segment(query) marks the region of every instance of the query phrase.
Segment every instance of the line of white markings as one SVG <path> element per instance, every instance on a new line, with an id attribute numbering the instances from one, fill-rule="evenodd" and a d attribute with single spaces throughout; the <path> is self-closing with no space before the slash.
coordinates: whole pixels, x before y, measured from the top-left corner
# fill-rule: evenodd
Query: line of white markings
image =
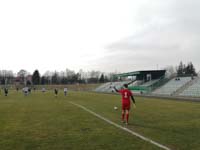
<path id="1" fill-rule="evenodd" d="M 98 114 L 79 104 L 72 102 L 68 102 L 70 103 L 80 108 L 81 108 L 86 111 L 99 118 L 114 126 L 123 130 L 139 138 L 152 144 L 157 146 L 158 147 L 159 147 L 165 150 L 171 150 L 171 149 L 161 144 L 158 144 L 160 143 L 154 141 L 139 134 L 129 129 L 118 124 L 113 122 Z"/>

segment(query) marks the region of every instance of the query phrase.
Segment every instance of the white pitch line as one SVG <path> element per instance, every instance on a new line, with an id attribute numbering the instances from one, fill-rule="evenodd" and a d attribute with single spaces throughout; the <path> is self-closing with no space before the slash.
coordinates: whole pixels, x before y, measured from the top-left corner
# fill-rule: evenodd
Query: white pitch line
<path id="1" fill-rule="evenodd" d="M 94 112 L 79 104 L 77 104 L 73 102 L 70 101 L 69 103 L 70 103 L 80 108 L 81 108 L 86 111 L 99 118 L 103 120 L 112 125 L 114 125 L 114 126 L 119 128 L 130 133 L 131 134 L 139 138 L 152 144 L 157 146 L 158 147 L 159 147 L 165 150 L 171 150 L 171 149 L 159 143 L 154 141 L 139 134 L 133 131 L 118 124 L 113 122 L 98 114 Z"/>

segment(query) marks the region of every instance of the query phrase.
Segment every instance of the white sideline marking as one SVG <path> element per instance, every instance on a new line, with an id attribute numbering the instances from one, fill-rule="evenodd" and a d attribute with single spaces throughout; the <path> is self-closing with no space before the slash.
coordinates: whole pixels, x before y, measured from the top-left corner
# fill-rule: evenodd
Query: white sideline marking
<path id="1" fill-rule="evenodd" d="M 171 149 L 165 146 L 154 141 L 139 134 L 129 129 L 117 124 L 118 123 L 115 123 L 109 120 L 98 114 L 94 112 L 79 104 L 77 104 L 73 102 L 68 102 L 70 103 L 80 108 L 81 108 L 86 111 L 103 120 L 112 125 L 114 125 L 114 126 L 119 128 L 132 134 L 133 135 L 134 135 L 139 138 L 152 144 L 157 146 L 158 147 L 159 147 L 166 150 L 171 150 Z"/>

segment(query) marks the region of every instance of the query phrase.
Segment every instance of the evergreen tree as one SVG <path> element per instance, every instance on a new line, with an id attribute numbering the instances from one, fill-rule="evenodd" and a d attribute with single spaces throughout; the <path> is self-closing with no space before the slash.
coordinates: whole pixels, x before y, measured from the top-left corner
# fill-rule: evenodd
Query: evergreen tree
<path id="1" fill-rule="evenodd" d="M 196 70 L 195 72 L 194 64 L 193 66 L 192 62 L 189 62 L 187 66 L 187 74 L 193 75 L 197 75 Z"/>
<path id="2" fill-rule="evenodd" d="M 182 60 L 179 65 L 177 70 L 177 74 L 178 76 L 183 75 L 184 70 L 184 66 L 182 62 Z"/>
<path id="3" fill-rule="evenodd" d="M 104 80 L 104 74 L 101 74 L 99 81 L 100 83 L 104 83 L 105 78 Z"/>
<path id="4" fill-rule="evenodd" d="M 36 85 L 40 84 L 40 75 L 38 70 L 35 70 L 32 76 L 32 81 L 34 85 Z"/>
<path id="5" fill-rule="evenodd" d="M 187 65 L 187 66 L 181 62 L 180 63 L 177 70 L 177 75 L 180 76 L 186 76 L 193 75 L 197 75 L 196 70 L 195 72 L 194 64 L 193 66 L 192 62 L 189 62 Z"/>

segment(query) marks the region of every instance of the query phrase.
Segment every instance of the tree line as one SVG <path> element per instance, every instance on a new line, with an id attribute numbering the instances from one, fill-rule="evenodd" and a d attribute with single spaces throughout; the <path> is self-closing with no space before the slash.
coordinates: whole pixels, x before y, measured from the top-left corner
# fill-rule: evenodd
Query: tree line
<path id="1" fill-rule="evenodd" d="M 113 75 L 117 73 L 105 73 L 98 71 L 83 71 L 82 69 L 78 72 L 72 71 L 74 70 L 67 69 L 64 71 L 59 71 L 61 72 L 55 71 L 46 71 L 42 76 L 39 71 L 39 70 L 36 69 L 32 74 L 27 71 L 23 69 L 22 69 L 16 74 L 15 75 L 12 71 L 4 70 L 0 70 L 0 83 L 1 85 L 10 84 L 16 84 L 33 85 L 37 85 L 56 84 L 71 84 L 80 83 L 84 84 L 89 83 L 102 83 L 112 81 L 114 81 Z"/>
<path id="2" fill-rule="evenodd" d="M 93 71 L 95 70 L 89 71 L 83 71 L 82 69 L 77 72 L 73 70 L 67 69 L 63 71 L 57 72 L 59 71 L 46 71 L 42 76 L 39 71 L 39 70 L 36 69 L 32 74 L 27 71 L 23 69 L 20 70 L 20 71 L 15 74 L 13 71 L 9 70 L 0 70 L 0 85 L 13 84 L 34 85 L 58 84 L 71 84 L 80 83 L 84 84 L 91 83 L 100 83 L 116 81 L 119 79 L 115 76 L 112 76 L 117 73 L 105 73 L 98 71 Z M 181 61 L 179 65 L 178 65 L 175 70 L 173 66 L 172 66 L 165 68 L 170 74 L 175 74 L 178 76 L 196 76 L 197 74 L 194 66 L 192 62 L 190 62 L 186 65 Z"/>
<path id="3" fill-rule="evenodd" d="M 181 61 L 178 67 L 177 68 L 177 76 L 187 76 L 191 75 L 192 76 L 196 76 L 197 74 L 194 66 L 192 62 L 190 62 L 186 65 Z"/>

